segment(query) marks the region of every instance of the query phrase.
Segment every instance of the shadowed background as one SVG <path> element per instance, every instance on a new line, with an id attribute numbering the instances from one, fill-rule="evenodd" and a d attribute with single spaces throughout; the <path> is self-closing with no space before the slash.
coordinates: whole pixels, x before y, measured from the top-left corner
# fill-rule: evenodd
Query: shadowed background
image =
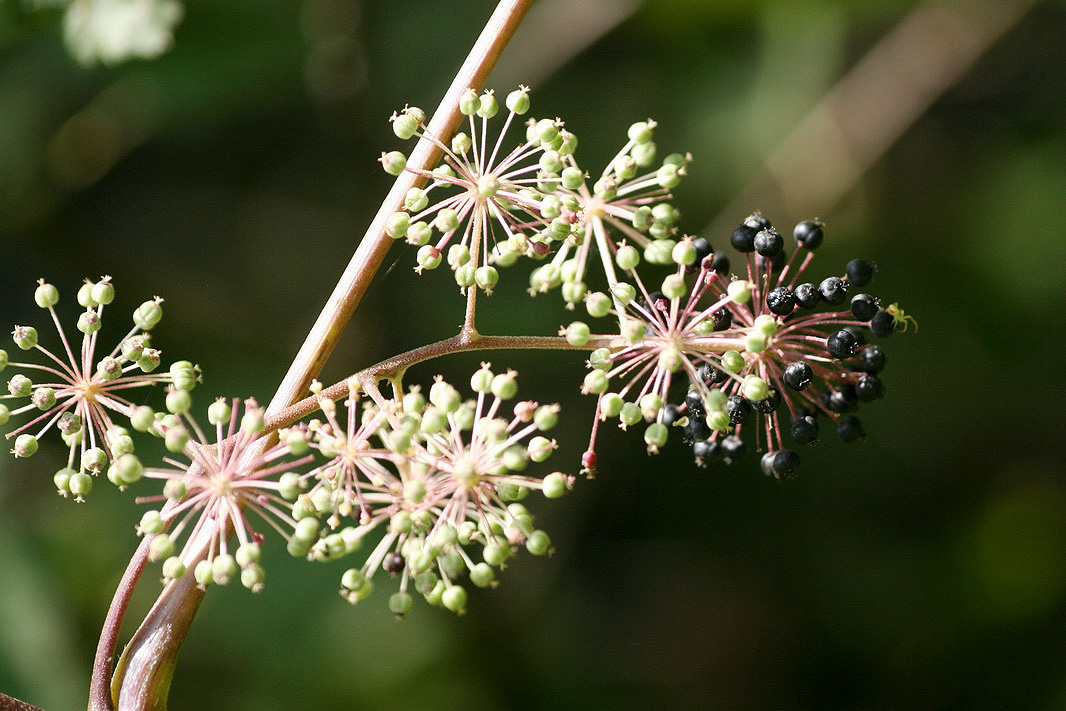
<path id="1" fill-rule="evenodd" d="M 630 122 L 654 116 L 660 152 L 691 151 L 690 173 L 675 193 L 684 229 L 725 247 L 730 227 L 757 208 L 783 228 L 818 214 L 829 226 L 813 274 L 827 276 L 858 255 L 880 264 L 871 290 L 916 316 L 921 330 L 887 340 L 886 399 L 861 409 L 869 439 L 852 447 L 827 436 L 804 457 L 798 480 L 780 483 L 762 477 L 755 455 L 733 468 L 696 469 L 681 442 L 648 459 L 638 434 L 603 430 L 600 475 L 560 501 L 530 505 L 558 549 L 550 560 L 519 555 L 496 590 L 474 593 L 464 619 L 419 603 L 403 623 L 387 612 L 388 580 L 368 601 L 352 608 L 335 593 L 346 563 L 291 561 L 279 544 L 266 550 L 268 586 L 257 596 L 235 586 L 211 590 L 186 644 L 171 695 L 175 709 L 914 708 L 1066 708 L 1066 497 L 1056 436 L 1061 398 L 1066 235 L 1066 4 L 1059 2 L 948 2 L 789 0 L 552 2 L 541 0 L 490 82 L 502 96 L 519 82 L 532 84 L 533 115 L 563 117 L 579 138 L 581 164 L 595 174 L 623 143 Z M 222 394 L 269 398 L 388 186 L 375 160 L 382 150 L 403 149 L 385 119 L 406 103 L 433 108 L 493 7 L 493 2 L 427 3 L 374 0 L 190 0 L 170 54 L 109 69 L 79 67 L 64 49 L 55 12 L 25 13 L 17 2 L 0 8 L 0 323 L 45 325 L 31 291 L 41 275 L 59 287 L 68 318 L 80 278 L 113 275 L 120 319 L 155 293 L 167 298 L 156 340 L 168 360 L 189 358 L 204 368 L 198 403 Z M 155 492 L 147 482 L 122 496 L 101 480 L 85 506 L 58 498 L 49 482 L 64 453 L 45 446 L 28 462 L 0 458 L 0 690 L 54 711 L 83 707 L 96 635 L 115 585 L 136 542 L 137 496 Z M 413 252 L 396 246 L 322 376 L 330 382 L 393 353 L 455 333 L 463 305 L 448 273 L 412 274 Z M 519 369 L 522 396 L 564 405 L 556 467 L 575 469 L 594 404 L 579 394 L 581 355 L 492 353 L 494 365 Z M 485 333 L 550 333 L 573 318 L 556 294 L 524 299 L 527 272 L 516 266 L 478 315 Z M 411 383 L 441 372 L 463 384 L 480 358 L 455 356 L 412 370 Z M 138 590 L 131 619 L 144 612 L 158 590 L 153 567 Z"/>

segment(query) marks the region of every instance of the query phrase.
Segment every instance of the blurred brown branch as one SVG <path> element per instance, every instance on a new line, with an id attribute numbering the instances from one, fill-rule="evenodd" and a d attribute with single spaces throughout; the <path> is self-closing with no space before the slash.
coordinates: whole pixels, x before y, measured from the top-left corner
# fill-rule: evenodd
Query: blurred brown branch
<path id="1" fill-rule="evenodd" d="M 714 219 L 704 233 L 716 236 L 728 233 L 742 217 L 757 208 L 765 213 L 796 218 L 828 213 L 902 134 L 948 89 L 957 83 L 994 42 L 1004 35 L 1036 4 L 1036 0 L 982 0 L 970 3 L 942 2 L 924 4 L 911 11 L 841 78 L 765 159 L 763 169 Z"/>

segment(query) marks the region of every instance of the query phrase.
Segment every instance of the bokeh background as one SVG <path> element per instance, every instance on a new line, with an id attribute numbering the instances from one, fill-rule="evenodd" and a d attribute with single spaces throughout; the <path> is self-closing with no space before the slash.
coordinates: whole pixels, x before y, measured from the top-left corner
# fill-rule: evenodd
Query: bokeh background
<path id="1" fill-rule="evenodd" d="M 618 150 L 630 122 L 654 116 L 660 150 L 692 152 L 691 174 L 676 192 L 685 230 L 724 244 L 730 227 L 757 207 L 783 227 L 818 214 L 828 222 L 828 241 L 815 263 L 828 275 L 856 255 L 879 263 L 874 289 L 915 316 L 921 330 L 890 338 L 886 399 L 863 409 L 869 440 L 853 447 L 824 437 L 793 482 L 767 480 L 753 457 L 733 468 L 698 469 L 680 444 L 649 460 L 638 436 L 606 430 L 599 475 L 559 502 L 537 502 L 534 511 L 558 547 L 552 559 L 517 558 L 495 591 L 477 591 L 464 619 L 420 604 L 403 623 L 392 620 L 382 593 L 352 608 L 335 593 L 344 562 L 322 565 L 290 560 L 279 545 L 267 553 L 269 584 L 260 596 L 235 587 L 210 592 L 183 652 L 171 696 L 173 709 L 895 709 L 1066 708 L 1066 493 L 1060 437 L 1066 279 L 1066 2 L 1005 0 L 917 3 L 906 0 L 678 0 L 553 2 L 541 0 L 489 83 L 504 93 L 520 82 L 533 84 L 534 114 L 563 117 L 579 137 L 582 162 L 594 170 Z M 385 0 L 188 0 L 173 50 L 156 60 L 83 68 L 64 48 L 58 12 L 13 1 L 0 5 L 0 323 L 44 323 L 31 298 L 35 279 L 44 275 L 70 298 L 82 276 L 113 275 L 121 313 L 157 293 L 168 299 L 157 341 L 169 358 L 193 359 L 205 369 L 200 395 L 270 396 L 389 184 L 374 158 L 399 146 L 385 119 L 407 102 L 433 108 L 494 3 Z M 96 635 L 115 585 L 137 542 L 132 529 L 144 507 L 102 483 L 85 506 L 55 497 L 49 481 L 63 454 L 50 446 L 27 462 L 0 458 L 0 690 L 54 711 L 83 707 Z M 323 375 L 328 382 L 395 352 L 454 334 L 462 304 L 444 272 L 414 278 L 411 252 L 395 249 Z M 576 463 L 592 412 L 592 400 L 578 396 L 581 356 L 493 353 L 495 364 L 519 368 L 524 395 L 565 405 L 559 466 Z M 523 274 L 513 277 L 481 310 L 483 333 L 550 333 L 571 319 L 556 296 L 522 299 Z M 464 382 L 479 357 L 446 358 L 410 373 L 425 383 L 438 371 Z M 131 619 L 146 611 L 159 588 L 150 573 L 138 590 Z"/>

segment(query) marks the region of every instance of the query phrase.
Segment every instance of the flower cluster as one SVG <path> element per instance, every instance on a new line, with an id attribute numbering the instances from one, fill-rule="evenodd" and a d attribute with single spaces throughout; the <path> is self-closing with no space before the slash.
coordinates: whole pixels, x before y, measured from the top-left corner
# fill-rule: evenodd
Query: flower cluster
<path id="1" fill-rule="evenodd" d="M 390 609 L 401 616 L 413 606 L 412 588 L 429 602 L 462 614 L 468 594 L 459 581 L 465 576 L 477 587 L 495 586 L 496 574 L 521 545 L 538 556 L 551 552 L 549 535 L 534 527 L 532 516 L 520 500 L 536 489 L 551 499 L 562 495 L 572 486 L 573 478 L 557 471 L 540 478 L 524 473 L 530 462 L 543 463 L 557 444 L 541 434 L 555 426 L 559 407 L 515 400 L 517 385 L 514 372 L 493 373 L 487 363 L 470 378 L 476 398 L 465 401 L 457 389 L 438 377 L 426 396 L 415 386 L 403 398 L 360 406 L 354 386 L 346 402 L 347 415 L 342 423 L 330 401 L 321 401 L 327 419 L 310 423 L 311 447 L 331 459 L 305 474 L 282 477 L 298 494 L 294 511 L 298 542 L 289 552 L 329 561 L 360 549 L 367 538 L 377 537 L 363 564 L 343 573 L 340 593 L 354 604 L 373 590 L 373 578 L 379 570 L 399 579 L 399 590 L 390 597 Z"/>
<path id="2" fill-rule="evenodd" d="M 866 435 L 854 411 L 860 403 L 879 399 L 885 391 L 879 375 L 886 362 L 882 347 L 868 342 L 868 335 L 883 338 L 906 327 L 908 319 L 896 304 L 885 306 L 878 297 L 857 291 L 870 282 L 876 266 L 861 259 L 851 260 L 843 274 L 830 276 L 817 283 L 802 280 L 824 235 L 821 221 L 802 221 L 793 232 L 798 248 L 787 256 L 784 239 L 766 219 L 756 212 L 731 235 L 732 246 L 745 255 L 746 275 L 729 277 L 729 264 L 703 239 L 683 238 L 670 251 L 677 268 L 652 292 L 635 271 L 641 257 L 633 246 L 622 246 L 616 253 L 616 264 L 632 280 L 617 282 L 611 297 L 625 306 L 619 312 L 605 295 L 589 295 L 588 310 L 614 313 L 621 331 L 609 344 L 592 352 L 582 391 L 598 396 L 598 419 L 617 418 L 622 429 L 647 421 L 644 437 L 651 454 L 666 444 L 671 428 L 680 428 L 700 465 L 720 459 L 731 464 L 745 452 L 745 437 L 762 452 L 762 471 L 779 478 L 793 475 L 799 463 L 799 453 L 786 445 L 784 431 L 800 446 L 818 441 L 820 415 L 830 419 L 842 440 L 853 443 Z M 564 330 L 568 338 L 588 341 L 589 327 L 578 321 Z M 594 463 L 594 447 L 586 456 Z"/>
<path id="3" fill-rule="evenodd" d="M 384 230 L 390 236 L 418 246 L 417 271 L 437 268 L 445 257 L 461 288 L 476 286 L 490 293 L 500 277 L 497 267 L 508 267 L 524 256 L 547 261 L 531 273 L 532 294 L 559 287 L 570 308 L 585 297 L 586 273 L 595 248 L 609 285 L 617 281 L 611 262 L 616 234 L 652 249 L 655 255 L 669 254 L 669 246 L 662 243 L 676 230 L 677 211 L 664 201 L 685 173 L 689 157 L 674 153 L 653 169 L 657 150 L 652 138 L 655 121 L 636 122 L 629 130 L 629 139 L 590 188 L 574 156 L 578 141 L 559 119 L 527 120 L 524 140 L 508 152 L 503 148 L 505 136 L 517 116 L 525 115 L 530 107 L 528 88 L 522 87 L 506 96 L 507 119 L 496 141 L 488 141 L 488 121 L 500 111 L 499 103 L 493 93 L 468 91 L 460 98 L 460 111 L 469 118 L 469 132 L 459 131 L 450 141 L 426 132 L 424 111 L 409 106 L 391 118 L 394 131 L 399 138 L 427 137 L 445 153 L 442 165 L 432 172 L 409 169 L 404 154 L 396 150 L 380 156 L 385 170 L 395 176 L 407 170 L 429 180 L 429 187 L 409 189 L 403 209 L 390 217 Z"/>
<path id="4" fill-rule="evenodd" d="M 92 478 L 121 456 L 134 451 L 130 431 L 116 422 L 116 417 L 129 419 L 136 407 L 130 391 L 156 383 L 167 383 L 173 392 L 189 392 L 199 381 L 199 370 L 186 360 L 173 363 L 168 371 L 156 372 L 161 363 L 161 352 L 151 346 L 150 332 L 162 318 L 162 299 L 157 297 L 141 304 L 133 313 L 133 328 L 108 352 L 98 345 L 104 312 L 116 295 L 110 277 L 105 276 L 95 283 L 87 279 L 78 292 L 77 301 L 85 310 L 78 316 L 77 327 L 81 334 L 80 344 L 71 342 L 54 308 L 60 299 L 57 288 L 41 279 L 35 292 L 35 302 L 49 313 L 58 335 L 59 348 L 41 346 L 36 328 L 16 325 L 11 336 L 20 350 L 44 355 L 44 364 L 10 360 L 6 351 L 0 350 L 0 371 L 9 368 L 20 371 L 7 380 L 7 395 L 0 396 L 0 400 L 25 403 L 12 407 L 0 402 L 0 427 L 14 416 L 27 415 L 31 419 L 5 436 L 14 440 L 11 452 L 17 457 L 28 457 L 37 452 L 40 438 L 51 430 L 58 431 L 69 451 L 66 465 L 54 477 L 58 491 L 64 496 L 71 492 L 79 502 L 92 489 Z"/>
<path id="5" fill-rule="evenodd" d="M 261 590 L 266 575 L 259 561 L 263 535 L 254 529 L 248 514 L 253 513 L 291 542 L 297 523 L 291 515 L 289 502 L 282 496 L 281 475 L 290 468 L 311 462 L 304 430 L 285 431 L 278 442 L 271 445 L 263 433 L 263 412 L 253 399 L 245 400 L 241 415 L 239 401 L 216 400 L 208 409 L 208 420 L 214 427 L 214 442 L 188 413 L 192 401 L 187 397 L 169 399 L 167 416 L 141 410 L 135 417 L 151 425 L 147 428 L 164 437 L 168 450 L 185 455 L 187 462 L 167 457 L 170 468 L 145 468 L 131 455 L 124 455 L 114 466 L 126 482 L 144 477 L 165 481 L 163 495 L 139 498 L 138 502 L 164 502 L 162 509 L 145 512 L 137 532 L 154 536 L 149 545 L 150 560 L 162 560 L 165 581 L 184 576 L 191 565 L 198 585 L 225 584 L 239 575 L 242 584 L 253 591 Z M 231 553 L 230 536 L 236 536 L 236 545 Z M 179 551 L 177 543 L 184 536 L 186 540 Z M 290 456 L 304 453 L 303 457 L 293 460 Z"/>

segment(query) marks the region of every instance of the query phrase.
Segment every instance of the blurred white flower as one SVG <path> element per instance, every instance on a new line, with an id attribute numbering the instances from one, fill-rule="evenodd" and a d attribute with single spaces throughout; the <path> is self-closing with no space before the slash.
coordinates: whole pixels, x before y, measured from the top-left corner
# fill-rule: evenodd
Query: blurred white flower
<path id="1" fill-rule="evenodd" d="M 107 65 L 116 65 L 132 58 L 153 58 L 168 50 L 173 45 L 173 30 L 184 15 L 183 6 L 175 0 L 74 0 L 67 9 L 64 18 L 64 36 L 70 50 L 79 62 L 88 66 L 98 62 Z"/>

